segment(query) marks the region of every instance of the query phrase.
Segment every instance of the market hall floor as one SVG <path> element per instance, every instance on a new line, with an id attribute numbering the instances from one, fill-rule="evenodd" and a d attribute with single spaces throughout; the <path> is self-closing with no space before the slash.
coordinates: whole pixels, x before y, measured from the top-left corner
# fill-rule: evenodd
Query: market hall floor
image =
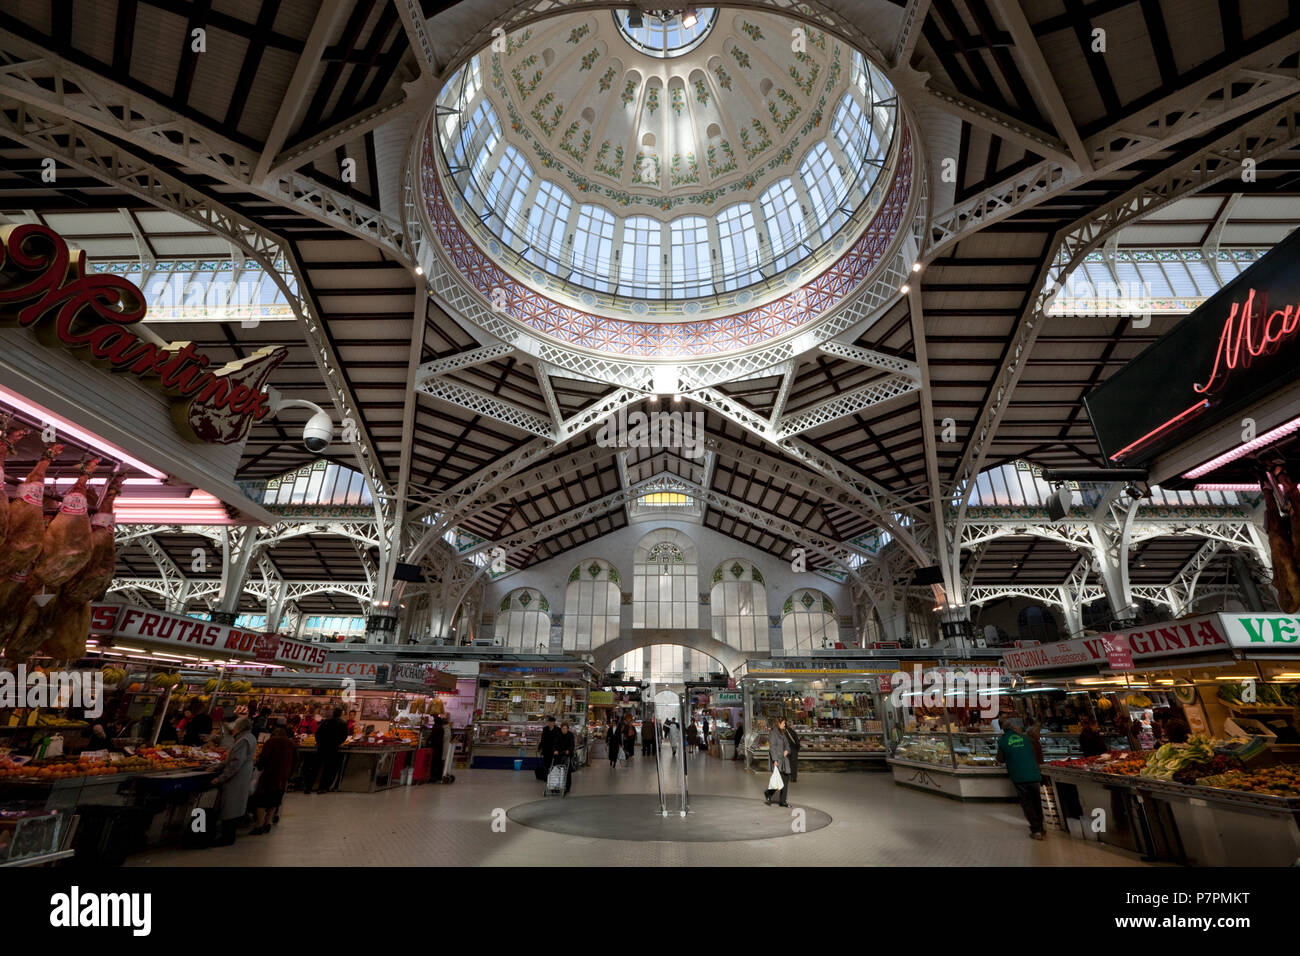
<path id="1" fill-rule="evenodd" d="M 644 866 L 723 865 L 746 866 L 776 865 L 929 866 L 1139 866 L 1138 857 L 1051 831 L 1043 842 L 1030 840 L 1020 808 L 1014 803 L 966 804 L 896 786 L 889 773 L 802 773 L 790 792 L 793 807 L 803 803 L 831 814 L 832 822 L 825 829 L 773 839 L 720 843 L 635 842 L 560 835 L 505 820 L 505 832 L 493 832 L 493 812 L 542 799 L 542 786 L 530 771 L 458 770 L 455 784 L 406 787 L 370 794 L 287 795 L 281 822 L 268 836 L 249 836 L 243 830 L 234 846 L 201 850 L 164 849 L 132 856 L 127 865 L 208 866 L 593 865 Z M 572 795 L 657 792 L 653 759 L 639 757 L 612 770 L 603 759 L 575 774 Z M 741 764 L 699 754 L 691 759 L 690 792 L 722 794 L 761 800 L 765 776 L 742 771 Z M 773 805 L 771 814 L 789 814 Z"/>

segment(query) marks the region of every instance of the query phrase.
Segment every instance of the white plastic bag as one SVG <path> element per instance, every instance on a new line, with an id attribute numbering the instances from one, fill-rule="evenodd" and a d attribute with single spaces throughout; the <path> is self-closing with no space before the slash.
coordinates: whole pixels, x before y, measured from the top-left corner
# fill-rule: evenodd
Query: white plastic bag
<path id="1" fill-rule="evenodd" d="M 769 779 L 768 786 L 768 790 L 778 790 L 783 789 L 784 783 L 780 772 L 778 768 L 774 767 L 771 778 Z"/>

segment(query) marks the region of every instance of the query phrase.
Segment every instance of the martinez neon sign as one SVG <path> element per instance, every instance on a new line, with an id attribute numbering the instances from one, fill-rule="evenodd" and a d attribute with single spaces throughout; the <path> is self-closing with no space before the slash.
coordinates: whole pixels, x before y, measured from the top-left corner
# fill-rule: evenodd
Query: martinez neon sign
<path id="1" fill-rule="evenodd" d="M 86 274 L 84 250 L 71 250 L 62 238 L 44 225 L 26 224 L 0 228 L 0 323 L 31 329 L 45 346 L 66 348 L 84 359 L 153 384 L 172 398 L 172 420 L 179 433 L 189 441 L 229 445 L 245 439 L 253 423 L 266 417 L 270 410 L 265 386 L 270 375 L 288 355 L 284 347 L 266 347 L 243 360 L 213 370 L 211 357 L 196 351 L 192 342 L 161 345 L 146 341 L 128 327 L 143 321 L 147 308 L 142 291 L 125 278 L 111 274 Z"/>
<path id="2" fill-rule="evenodd" d="M 1300 308 L 1290 305 L 1269 314 L 1267 320 L 1259 321 L 1268 310 L 1268 292 L 1262 294 L 1262 307 L 1257 314 L 1255 307 L 1257 291 L 1251 287 L 1244 303 L 1233 302 L 1221 333 L 1210 377 L 1204 385 L 1194 383 L 1193 388 L 1198 395 L 1217 392 L 1236 369 L 1249 367 L 1253 359 L 1276 352 L 1284 340 L 1292 337 L 1300 323 Z"/>

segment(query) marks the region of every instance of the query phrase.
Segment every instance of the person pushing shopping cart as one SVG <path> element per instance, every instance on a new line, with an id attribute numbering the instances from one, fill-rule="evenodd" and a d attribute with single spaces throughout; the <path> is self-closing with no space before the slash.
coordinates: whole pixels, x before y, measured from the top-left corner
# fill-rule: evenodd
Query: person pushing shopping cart
<path id="1" fill-rule="evenodd" d="M 572 771 L 574 766 L 576 751 L 576 737 L 569 724 L 566 720 L 560 724 L 560 731 L 554 739 L 555 750 L 547 774 L 544 796 L 560 795 L 565 797 L 571 788 Z"/>

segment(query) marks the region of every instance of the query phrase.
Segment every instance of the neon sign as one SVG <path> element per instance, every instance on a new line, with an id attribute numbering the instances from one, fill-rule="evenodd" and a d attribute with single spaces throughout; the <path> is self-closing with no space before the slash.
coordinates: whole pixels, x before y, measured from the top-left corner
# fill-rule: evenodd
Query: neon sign
<path id="1" fill-rule="evenodd" d="M 270 375 L 288 355 L 284 347 L 267 347 L 240 361 L 213 370 L 211 357 L 196 351 L 192 342 L 162 346 L 147 341 L 129 328 L 144 320 L 147 309 L 142 291 L 125 278 L 110 274 L 86 274 L 84 251 L 70 249 L 61 237 L 43 225 L 26 224 L 0 228 L 0 321 L 33 330 L 43 345 L 66 348 L 86 360 L 152 383 L 171 398 L 173 422 L 181 436 L 199 443 L 232 444 L 245 439 L 253 423 L 266 417 L 270 410 L 265 385 Z"/>
<path id="2" fill-rule="evenodd" d="M 1263 314 L 1268 313 L 1268 296 L 1266 291 L 1262 297 L 1262 309 L 1257 313 L 1255 308 L 1256 290 L 1251 287 L 1244 303 L 1233 302 L 1221 333 L 1210 378 L 1203 384 L 1193 384 L 1194 391 L 1201 395 L 1219 390 L 1233 370 L 1250 367 L 1252 359 L 1275 352 L 1283 341 L 1293 335 L 1300 321 L 1300 309 L 1290 305 L 1283 309 L 1273 311 L 1264 322 L 1259 321 Z"/>

